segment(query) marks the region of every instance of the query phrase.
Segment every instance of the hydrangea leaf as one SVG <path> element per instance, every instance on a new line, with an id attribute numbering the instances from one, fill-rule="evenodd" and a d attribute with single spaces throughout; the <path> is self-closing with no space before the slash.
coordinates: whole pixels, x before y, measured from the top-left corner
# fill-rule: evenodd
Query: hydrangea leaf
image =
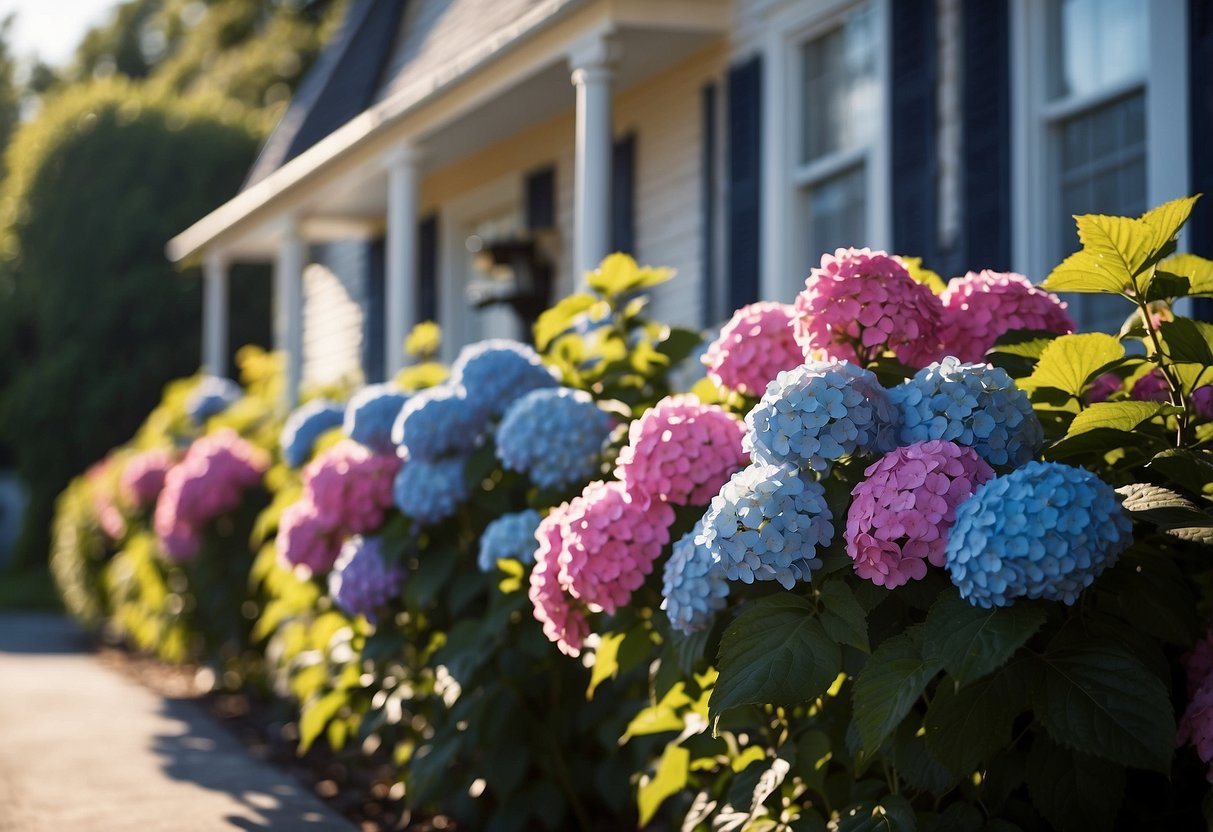
<path id="1" fill-rule="evenodd" d="M 586 292 L 567 296 L 541 314 L 534 325 L 533 332 L 537 350 L 545 350 L 556 337 L 569 330 L 578 316 L 587 312 L 600 301 Z"/>
<path id="2" fill-rule="evenodd" d="M 1154 547 L 1134 547 L 1127 551 L 1118 564 L 1092 588 L 1098 593 L 1100 607 L 1111 611 L 1136 632 L 1177 646 L 1188 647 L 1198 638 L 1202 625 L 1191 583 L 1174 559 L 1159 556 Z"/>
<path id="3" fill-rule="evenodd" d="M 1071 645 L 1044 653 L 1040 658 L 1044 665 L 1043 683 L 1034 690 L 1033 710 L 1054 739 L 1061 744 L 1118 763 L 1169 773 L 1176 727 L 1168 692 L 1164 684 L 1140 660 L 1114 644 L 1093 643 L 1084 647 Z"/>
<path id="4" fill-rule="evenodd" d="M 1174 491 L 1148 483 L 1135 483 L 1115 489 L 1122 497 L 1122 505 L 1137 520 L 1141 520 L 1163 528 L 1174 528 L 1189 525 L 1202 525 L 1208 522 L 1213 523 L 1213 519 L 1204 513 L 1190 500 Z"/>
<path id="5" fill-rule="evenodd" d="M 641 826 L 647 825 L 665 800 L 680 791 L 686 786 L 690 760 L 690 751 L 678 745 L 668 745 L 653 776 L 638 788 L 638 806 Z"/>
<path id="6" fill-rule="evenodd" d="M 1046 619 L 1046 613 L 1040 606 L 1023 603 L 1004 608 L 983 609 L 972 605 L 954 593 L 946 593 L 930 610 L 926 623 L 926 642 L 945 668 L 962 686 L 998 669 L 1039 629 Z"/>
<path id="7" fill-rule="evenodd" d="M 1035 738 L 1027 763 L 1027 785 L 1032 802 L 1050 824 L 1061 832 L 1096 832 L 1113 829 L 1124 794 L 1125 770 L 1120 765 L 1059 747 L 1042 734 Z"/>
<path id="8" fill-rule="evenodd" d="M 917 828 L 917 820 L 914 810 L 908 801 L 899 795 L 887 795 L 879 801 L 865 801 L 842 809 L 839 817 L 831 827 L 839 832 L 915 832 Z"/>
<path id="9" fill-rule="evenodd" d="M 866 614 L 863 608 L 856 599 L 850 587 L 843 580 L 831 580 L 821 587 L 819 599 L 822 606 L 821 622 L 828 635 L 838 643 L 852 646 L 866 653 L 870 652 Z"/>
<path id="10" fill-rule="evenodd" d="M 937 658 L 924 656 L 923 643 L 924 629 L 920 624 L 898 636 L 888 639 L 875 650 L 854 684 L 854 719 L 863 754 L 874 754 L 907 714 L 932 678 L 940 671 L 942 665 Z"/>
<path id="11" fill-rule="evenodd" d="M 1213 365 L 1213 324 L 1186 318 L 1177 318 L 1171 321 L 1163 321 L 1159 326 L 1159 333 L 1169 358 L 1175 362 L 1199 364 L 1205 366 Z"/>
<path id="12" fill-rule="evenodd" d="M 719 676 L 710 700 L 710 719 L 715 726 L 724 711 L 743 704 L 792 704 L 820 696 L 833 684 L 841 669 L 841 655 L 839 647 L 829 636 L 807 600 L 792 594 L 775 594 L 761 599 L 747 607 L 723 633 L 718 659 Z"/>
<path id="13" fill-rule="evenodd" d="M 1168 257 L 1159 264 L 1159 268 L 1173 274 L 1188 277 L 1189 283 L 1188 294 L 1194 296 L 1213 296 L 1213 261 L 1190 253 L 1179 253 Z"/>
<path id="14" fill-rule="evenodd" d="M 1086 408 L 1075 417 L 1070 425 L 1067 436 L 1076 436 L 1093 430 L 1108 429 L 1126 432 L 1134 431 L 1141 424 L 1157 416 L 1175 412 L 1176 408 L 1161 403 L 1136 401 L 1098 402 Z"/>
<path id="15" fill-rule="evenodd" d="M 1189 278 L 1159 269 L 1155 269 L 1144 276 L 1141 282 L 1141 293 L 1147 302 L 1162 300 L 1170 300 L 1188 295 L 1190 288 Z"/>
<path id="16" fill-rule="evenodd" d="M 947 284 L 939 274 L 925 267 L 922 257 L 900 256 L 897 258 L 904 266 L 912 279 L 930 288 L 934 294 L 941 295 L 947 288 Z"/>
<path id="17" fill-rule="evenodd" d="M 1124 357 L 1124 348 L 1115 337 L 1102 333 L 1087 333 L 1061 336 L 1055 339 L 1044 349 L 1034 372 L 1020 383 L 1027 389 L 1050 388 L 1062 391 L 1076 398 L 1080 396 L 1090 380 Z"/>
<path id="18" fill-rule="evenodd" d="M 961 686 L 954 677 L 946 676 L 937 688 L 926 713 L 924 726 L 927 748 L 933 756 L 956 776 L 963 777 L 977 769 L 978 765 L 1009 745 L 1013 721 L 1027 705 L 1027 692 L 1032 676 L 1033 665 L 1019 661 L 997 673 L 969 685 Z"/>
<path id="19" fill-rule="evenodd" d="M 299 725 L 300 738 L 299 753 L 302 754 L 306 752 L 328 724 L 348 701 L 349 697 L 345 690 L 333 690 L 320 697 L 309 702 L 302 710 Z"/>
<path id="20" fill-rule="evenodd" d="M 596 690 L 601 683 L 618 675 L 620 667 L 618 657 L 620 648 L 627 634 L 626 632 L 609 632 L 603 634 L 599 645 L 594 654 L 594 664 L 591 670 L 591 677 L 586 692 L 586 700 L 592 700 Z"/>
<path id="21" fill-rule="evenodd" d="M 1158 472 L 1172 481 L 1196 494 L 1213 495 L 1213 451 L 1205 450 L 1172 449 L 1159 452 L 1152 459 L 1147 467 Z"/>

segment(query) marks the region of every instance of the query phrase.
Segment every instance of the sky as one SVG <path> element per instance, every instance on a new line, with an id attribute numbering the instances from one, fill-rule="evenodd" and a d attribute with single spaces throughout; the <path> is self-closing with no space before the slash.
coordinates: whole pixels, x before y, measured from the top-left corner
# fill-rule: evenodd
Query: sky
<path id="1" fill-rule="evenodd" d="M 0 20 L 12 13 L 16 14 L 13 36 L 13 52 L 19 59 L 27 60 L 35 55 L 51 66 L 65 64 L 86 31 L 93 25 L 106 19 L 108 13 L 119 0 L 0 0 Z"/>

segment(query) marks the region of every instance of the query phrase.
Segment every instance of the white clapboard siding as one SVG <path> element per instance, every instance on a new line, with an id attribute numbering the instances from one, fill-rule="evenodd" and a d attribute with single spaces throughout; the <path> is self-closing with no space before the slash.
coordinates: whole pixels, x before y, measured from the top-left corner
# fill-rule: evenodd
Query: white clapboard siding
<path id="1" fill-rule="evenodd" d="M 304 270 L 304 316 L 303 385 L 324 385 L 359 376 L 362 368 L 362 338 L 364 319 L 362 288 L 367 261 L 357 249 L 366 247 L 364 243 L 342 243 L 322 247 L 324 263 L 313 263 Z M 344 273 L 344 280 L 335 269 Z"/>

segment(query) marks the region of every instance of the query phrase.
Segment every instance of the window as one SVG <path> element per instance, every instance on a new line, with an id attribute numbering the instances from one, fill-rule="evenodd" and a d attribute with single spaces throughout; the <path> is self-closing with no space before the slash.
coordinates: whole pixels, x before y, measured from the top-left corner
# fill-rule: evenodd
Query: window
<path id="1" fill-rule="evenodd" d="M 820 263 L 821 255 L 844 246 L 887 248 L 891 244 L 889 152 L 889 0 L 815 0 L 811 2 L 769 2 L 763 61 L 761 284 L 762 298 L 788 300 L 800 290 L 807 271 Z"/>
<path id="2" fill-rule="evenodd" d="M 836 27 L 803 41 L 799 49 L 800 83 L 798 153 L 794 178 L 801 224 L 796 235 L 806 241 L 797 263 L 803 273 L 820 262 L 820 254 L 844 246 L 860 246 L 868 244 L 867 204 L 868 158 L 877 125 L 879 100 L 874 12 L 868 3 L 849 10 Z"/>
<path id="3" fill-rule="evenodd" d="M 1185 9 L 1179 0 L 1018 0 L 1015 12 L 1013 94 L 1015 103 L 1016 265 L 1038 281 L 1079 246 L 1071 216 L 1088 213 L 1138 215 L 1156 203 L 1181 195 L 1187 191 L 1186 124 L 1174 123 L 1175 114 L 1185 112 L 1186 83 L 1182 67 L 1185 38 Z M 1093 296 L 1067 297 L 1082 329 L 1116 330 L 1127 312 L 1120 300 Z"/>

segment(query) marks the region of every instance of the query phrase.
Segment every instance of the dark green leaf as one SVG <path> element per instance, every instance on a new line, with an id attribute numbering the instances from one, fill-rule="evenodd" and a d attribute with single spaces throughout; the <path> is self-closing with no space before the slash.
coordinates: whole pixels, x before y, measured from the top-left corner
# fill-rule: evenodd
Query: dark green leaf
<path id="1" fill-rule="evenodd" d="M 1213 451 L 1204 450 L 1170 449 L 1154 455 L 1148 467 L 1194 494 L 1213 495 Z"/>
<path id="2" fill-rule="evenodd" d="M 1106 428 L 1096 428 L 1077 435 L 1064 437 L 1046 448 L 1044 452 L 1045 458 L 1051 460 L 1064 460 L 1079 456 L 1095 455 L 1101 457 L 1110 450 L 1118 448 L 1132 448 L 1138 446 L 1148 446 L 1156 443 L 1154 437 Z"/>
<path id="3" fill-rule="evenodd" d="M 846 582 L 842 580 L 832 580 L 821 586 L 820 601 L 822 606 L 821 621 L 828 635 L 836 642 L 853 646 L 866 653 L 870 651 L 865 611 Z"/>
<path id="4" fill-rule="evenodd" d="M 894 735 L 892 760 L 900 776 L 911 789 L 918 792 L 926 792 L 937 795 L 942 795 L 949 791 L 956 783 L 958 778 L 930 754 L 924 736 L 920 731 L 920 727 L 915 720 L 906 720 L 899 727 Z"/>
<path id="5" fill-rule="evenodd" d="M 1198 364 L 1204 366 L 1213 365 L 1213 324 L 1207 323 L 1184 317 L 1178 317 L 1173 320 L 1161 322 L 1158 327 L 1160 337 L 1168 356 L 1173 362 Z"/>
<path id="6" fill-rule="evenodd" d="M 917 819 L 911 804 L 899 795 L 887 795 L 879 801 L 867 801 L 842 809 L 834 827 L 839 832 L 917 832 Z"/>
<path id="7" fill-rule="evenodd" d="M 924 724 L 927 747 L 934 757 L 959 777 L 967 776 L 997 752 L 1009 744 L 1013 721 L 1026 706 L 1027 688 L 1031 678 L 1031 664 L 1018 662 L 994 675 L 961 688 L 952 677 L 945 677 L 938 686 L 926 714 Z"/>
<path id="8" fill-rule="evenodd" d="M 703 337 L 696 331 L 679 327 L 671 327 L 667 335 L 656 344 L 656 350 L 667 358 L 669 367 L 675 365 L 687 358 L 702 343 Z"/>
<path id="9" fill-rule="evenodd" d="M 710 698 L 710 718 L 715 726 L 722 711 L 744 704 L 791 704 L 819 697 L 832 685 L 841 669 L 841 654 L 838 646 L 827 634 L 808 600 L 790 594 L 778 594 L 765 597 L 749 605 L 728 627 L 722 637 L 718 660 L 719 676 Z"/>
<path id="10" fill-rule="evenodd" d="M 1043 653 L 1044 683 L 1034 691 L 1033 710 L 1055 740 L 1068 747 L 1096 755 L 1121 764 L 1169 772 L 1176 727 L 1166 686 L 1138 659 L 1116 645 L 1095 642 L 1084 648 L 1070 646 Z"/>
<path id="11" fill-rule="evenodd" d="M 938 673 L 942 666 L 937 659 L 923 657 L 923 627 L 917 626 L 902 634 L 887 640 L 876 649 L 854 684 L 854 722 L 858 732 L 862 752 L 869 755 L 874 754 L 908 713 L 931 679 Z"/>
<path id="12" fill-rule="evenodd" d="M 829 735 L 820 730 L 810 730 L 798 739 L 796 747 L 796 772 L 809 788 L 818 792 L 822 791 L 828 766 L 833 756 L 833 748 Z"/>
<path id="13" fill-rule="evenodd" d="M 1152 302 L 1160 300 L 1170 300 L 1188 295 L 1190 288 L 1190 283 L 1187 277 L 1157 269 L 1152 272 L 1147 272 L 1141 281 L 1142 285 L 1141 290 L 1147 302 Z"/>
<path id="14" fill-rule="evenodd" d="M 952 804 L 944 811 L 924 825 L 923 832 L 979 832 L 984 825 L 985 817 L 981 810 L 969 803 L 958 802 Z"/>
<path id="15" fill-rule="evenodd" d="M 1005 608 L 983 609 L 972 605 L 953 592 L 944 594 L 929 612 L 926 623 L 926 643 L 935 653 L 945 670 L 953 676 L 959 684 L 964 685 L 999 668 L 1039 629 L 1047 618 L 1043 607 L 1022 603 Z"/>
<path id="16" fill-rule="evenodd" d="M 1098 832 L 1112 829 L 1123 797 L 1125 774 L 1123 766 L 1056 746 L 1046 735 L 1037 735 L 1028 758 L 1027 779 L 1029 794 L 1035 807 L 1060 832 Z"/>
<path id="17" fill-rule="evenodd" d="M 1133 547 L 1093 587 L 1107 608 L 1118 613 L 1134 630 L 1182 647 L 1190 645 L 1198 635 L 1201 623 L 1190 582 L 1172 558 L 1152 548 Z"/>

